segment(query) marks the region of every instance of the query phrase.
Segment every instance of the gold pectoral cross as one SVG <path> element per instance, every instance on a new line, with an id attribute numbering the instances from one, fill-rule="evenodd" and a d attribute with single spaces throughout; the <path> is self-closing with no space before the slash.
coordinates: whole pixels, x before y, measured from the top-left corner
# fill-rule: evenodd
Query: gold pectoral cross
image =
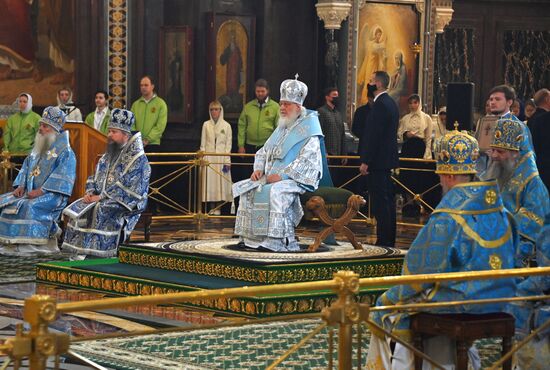
<path id="1" fill-rule="evenodd" d="M 37 166 L 32 170 L 31 175 L 34 177 L 36 177 L 40 175 L 41 171 L 40 172 L 40 168 L 41 167 Z"/>

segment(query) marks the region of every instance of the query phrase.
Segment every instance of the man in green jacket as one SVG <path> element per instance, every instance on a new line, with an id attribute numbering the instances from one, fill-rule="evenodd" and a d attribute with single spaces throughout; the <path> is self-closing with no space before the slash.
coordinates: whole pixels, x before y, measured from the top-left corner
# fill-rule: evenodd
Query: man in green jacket
<path id="1" fill-rule="evenodd" d="M 279 118 L 279 105 L 273 100 L 269 98 L 269 87 L 266 79 L 258 79 L 255 84 L 255 92 L 256 98 L 248 102 L 241 113 L 238 122 L 238 150 L 240 154 L 247 153 L 255 154 L 257 150 L 261 148 L 277 126 Z"/>
<path id="2" fill-rule="evenodd" d="M 110 111 L 108 105 L 109 96 L 107 92 L 103 90 L 98 90 L 95 94 L 95 101 L 96 109 L 92 112 L 87 115 L 85 120 L 86 124 L 95 129 L 107 135 L 108 131 L 108 125 L 110 117 Z"/>
<path id="3" fill-rule="evenodd" d="M 32 111 L 32 98 L 30 94 L 22 93 L 17 97 L 17 102 L 20 111 L 14 114 L 9 117 L 3 134 L 4 148 L 12 153 L 21 153 L 27 154 L 32 150 L 36 133 L 38 132 L 39 122 L 41 118 L 38 114 Z"/>
<path id="4" fill-rule="evenodd" d="M 154 91 L 155 86 L 151 77 L 146 75 L 141 78 L 140 83 L 140 89 L 142 96 L 132 104 L 131 109 L 135 116 L 135 123 L 132 129 L 140 132 L 142 136 L 144 146 L 146 152 L 151 152 L 158 151 L 160 144 L 162 135 L 166 127 L 168 114 L 168 109 L 165 101 L 156 95 Z"/>

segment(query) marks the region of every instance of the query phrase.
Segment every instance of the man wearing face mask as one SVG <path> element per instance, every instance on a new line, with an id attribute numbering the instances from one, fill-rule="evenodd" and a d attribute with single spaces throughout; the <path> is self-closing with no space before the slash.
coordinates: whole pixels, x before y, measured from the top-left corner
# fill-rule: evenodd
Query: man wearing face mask
<path id="1" fill-rule="evenodd" d="M 389 82 L 389 75 L 383 71 L 378 71 L 372 74 L 368 89 L 374 96 L 374 101 L 371 112 L 369 113 L 361 142 L 364 143 L 360 151 L 360 165 L 359 170 L 362 175 L 368 175 L 368 189 L 374 216 L 377 222 L 376 230 L 377 236 L 376 245 L 393 247 L 395 243 L 396 229 L 396 214 L 394 192 L 391 177 L 391 170 L 398 167 L 397 134 L 399 123 L 399 112 L 396 103 L 387 93 Z"/>
<path id="2" fill-rule="evenodd" d="M 41 117 L 36 113 L 32 111 L 32 98 L 30 94 L 22 93 L 17 97 L 17 103 L 19 108 L 19 112 L 14 114 L 8 118 L 7 124 L 3 135 L 4 147 L 7 150 L 11 153 L 21 153 L 28 154 L 32 149 L 35 137 L 38 130 L 39 124 Z"/>
<path id="3" fill-rule="evenodd" d="M 336 87 L 329 87 L 324 90 L 324 97 L 325 103 L 318 109 L 319 119 L 324 137 L 325 137 L 325 144 L 328 155 L 347 155 L 344 151 L 345 129 L 343 119 L 341 113 L 336 109 L 339 101 L 339 93 Z M 341 173 L 338 168 L 331 168 L 332 181 L 337 185 L 343 181 L 338 178 Z M 329 161 L 330 164 L 335 165 L 344 165 L 347 163 L 347 159 L 334 159 Z"/>

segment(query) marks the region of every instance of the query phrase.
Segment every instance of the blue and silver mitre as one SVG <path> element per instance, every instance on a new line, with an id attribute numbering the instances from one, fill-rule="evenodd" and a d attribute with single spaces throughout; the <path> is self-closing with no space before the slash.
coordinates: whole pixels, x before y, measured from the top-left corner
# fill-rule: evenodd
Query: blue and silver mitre
<path id="1" fill-rule="evenodd" d="M 108 127 L 110 129 L 116 129 L 124 131 L 131 134 L 131 128 L 135 120 L 135 116 L 131 111 L 118 108 L 112 110 Z"/>
<path id="2" fill-rule="evenodd" d="M 455 129 L 444 136 L 437 142 L 435 150 L 437 161 L 435 174 L 448 174 L 452 175 L 461 174 L 476 174 L 476 163 L 479 157 L 479 148 L 477 140 L 473 137 L 464 132 L 457 131 L 458 124 L 455 124 Z"/>
<path id="3" fill-rule="evenodd" d="M 308 88 L 306 84 L 298 80 L 297 79 L 299 74 L 295 74 L 295 79 L 288 79 L 282 82 L 280 89 L 280 101 L 284 101 L 291 102 L 302 105 L 306 97 L 308 92 Z"/>
<path id="4" fill-rule="evenodd" d="M 66 115 L 59 107 L 55 106 L 47 106 L 44 110 L 41 118 L 39 122 L 46 124 L 52 127 L 56 132 L 61 132 L 65 123 L 66 119 Z"/>
<path id="5" fill-rule="evenodd" d="M 493 148 L 498 148 L 515 151 L 519 151 L 521 144 L 523 140 L 523 128 L 520 122 L 509 118 L 502 118 L 497 121 L 494 130 L 494 134 L 490 146 Z"/>

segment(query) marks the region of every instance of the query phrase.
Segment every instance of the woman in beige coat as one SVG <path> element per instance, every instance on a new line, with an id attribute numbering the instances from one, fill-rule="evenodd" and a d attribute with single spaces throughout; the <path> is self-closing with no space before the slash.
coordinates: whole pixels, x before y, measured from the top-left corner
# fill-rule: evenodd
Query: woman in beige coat
<path id="1" fill-rule="evenodd" d="M 203 201 L 211 203 L 211 209 L 219 205 L 219 202 L 229 201 L 233 200 L 231 189 L 232 185 L 230 169 L 230 165 L 231 161 L 229 156 L 205 156 L 205 160 L 209 163 L 204 172 L 203 179 Z M 232 130 L 230 124 L 224 120 L 223 113 L 223 106 L 217 101 L 212 101 L 209 106 L 210 120 L 204 122 L 202 130 L 200 150 L 207 153 L 230 153 L 232 146 Z M 215 209 L 210 213 L 219 215 L 221 210 Z"/>

